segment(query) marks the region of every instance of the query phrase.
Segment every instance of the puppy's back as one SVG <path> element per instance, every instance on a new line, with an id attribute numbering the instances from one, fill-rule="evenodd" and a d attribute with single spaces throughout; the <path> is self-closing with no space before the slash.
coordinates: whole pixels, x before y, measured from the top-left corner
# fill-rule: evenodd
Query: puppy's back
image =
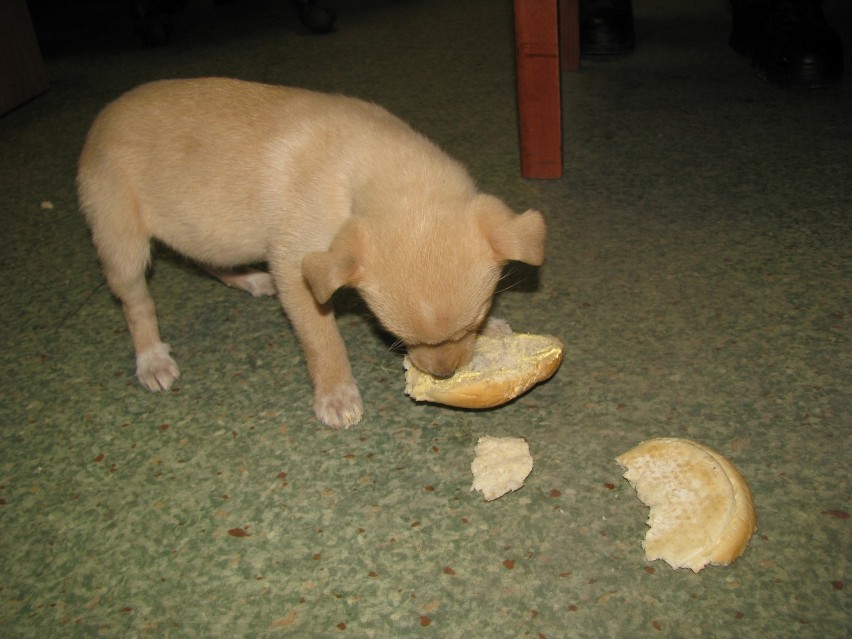
<path id="1" fill-rule="evenodd" d="M 350 97 L 223 78 L 200 78 L 151 82 L 129 91 L 104 108 L 93 123 L 81 156 L 78 178 L 82 207 L 92 224 L 93 217 L 133 215 L 149 233 L 183 253 L 211 263 L 223 250 L 234 250 L 233 235 L 242 235 L 244 254 L 227 256 L 228 260 L 261 260 L 270 238 L 279 232 L 282 215 L 291 227 L 323 229 L 304 250 L 324 248 L 348 215 L 370 209 L 394 210 L 406 217 L 400 204 L 416 195 L 421 202 L 456 192 L 471 196 L 476 190 L 465 169 L 418 132 L 380 106 Z"/>

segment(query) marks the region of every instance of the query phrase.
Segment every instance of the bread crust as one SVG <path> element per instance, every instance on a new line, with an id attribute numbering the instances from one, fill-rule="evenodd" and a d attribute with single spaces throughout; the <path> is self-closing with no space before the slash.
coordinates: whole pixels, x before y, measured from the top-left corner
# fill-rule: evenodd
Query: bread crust
<path id="1" fill-rule="evenodd" d="M 404 361 L 406 382 L 405 392 L 417 401 L 426 401 L 464 408 L 482 409 L 501 405 L 521 395 L 537 384 L 551 377 L 561 364 L 563 357 L 563 343 L 555 336 L 518 333 L 505 335 L 479 335 L 476 342 L 474 357 L 470 364 L 460 369 L 451 378 L 439 379 L 417 369 L 406 356 Z"/>
<path id="2" fill-rule="evenodd" d="M 643 543 L 648 561 L 662 559 L 675 568 L 686 567 L 698 573 L 706 564 L 729 565 L 742 554 L 757 526 L 757 518 L 752 495 L 746 480 L 734 465 L 720 453 L 693 441 L 681 438 L 658 438 L 645 441 L 615 459 L 627 470 L 623 476 L 634 486 L 641 501 L 650 507 L 648 523 L 649 529 Z"/>

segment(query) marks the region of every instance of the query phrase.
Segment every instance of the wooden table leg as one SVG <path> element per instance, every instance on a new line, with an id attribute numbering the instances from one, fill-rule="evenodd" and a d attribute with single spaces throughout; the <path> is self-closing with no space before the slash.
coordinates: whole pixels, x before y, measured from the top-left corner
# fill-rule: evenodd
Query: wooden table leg
<path id="1" fill-rule="evenodd" d="M 521 165 L 521 172 L 524 177 L 550 179 L 562 177 L 562 140 L 559 32 L 557 0 L 514 0 L 514 12 Z"/>

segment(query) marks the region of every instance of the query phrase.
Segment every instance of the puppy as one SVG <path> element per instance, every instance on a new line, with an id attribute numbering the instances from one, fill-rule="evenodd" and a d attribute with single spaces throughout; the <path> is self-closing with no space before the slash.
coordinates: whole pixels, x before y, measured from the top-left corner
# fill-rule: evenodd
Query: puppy
<path id="1" fill-rule="evenodd" d="M 314 389 L 314 410 L 320 421 L 333 428 L 346 428 L 362 419 L 363 406 L 330 301 L 338 287 L 355 287 L 382 325 L 405 343 L 415 366 L 436 376 L 448 376 L 472 357 L 474 336 L 486 317 L 503 264 L 512 259 L 538 266 L 543 260 L 545 224 L 537 210 L 516 215 L 495 197 L 480 193 L 464 168 L 411 128 L 379 106 L 351 98 L 221 78 L 157 81 L 131 90 L 107 106 L 94 121 L 81 154 L 78 175 L 79 200 L 110 287 L 120 301 L 134 345 L 138 380 L 150 391 L 167 390 L 179 376 L 179 369 L 160 337 L 154 303 L 145 281 L 153 238 L 205 266 L 226 282 L 257 295 L 276 293 L 299 338 Z M 236 270 L 237 266 L 266 262 L 270 271 Z"/>

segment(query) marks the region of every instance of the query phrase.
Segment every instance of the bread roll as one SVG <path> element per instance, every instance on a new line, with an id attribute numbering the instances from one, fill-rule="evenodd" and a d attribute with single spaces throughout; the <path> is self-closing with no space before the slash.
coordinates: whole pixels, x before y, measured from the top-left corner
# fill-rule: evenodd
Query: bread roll
<path id="1" fill-rule="evenodd" d="M 503 404 L 515 398 L 554 374 L 563 359 L 563 345 L 558 338 L 551 336 L 515 333 L 504 335 L 477 335 L 473 358 L 470 363 L 459 369 L 449 378 L 439 379 L 416 368 L 407 356 L 404 361 L 406 383 L 405 392 L 417 401 L 426 401 L 464 408 L 489 408 Z"/>
<path id="2" fill-rule="evenodd" d="M 698 573 L 706 564 L 728 565 L 742 554 L 757 525 L 756 513 L 750 490 L 744 478 L 731 462 L 717 452 L 690 440 L 677 438 L 660 438 L 644 441 L 615 460 L 627 470 L 623 475 L 636 489 L 639 499 L 650 507 L 648 530 L 643 544 L 647 561 L 662 559 L 675 568 L 686 567 Z"/>

